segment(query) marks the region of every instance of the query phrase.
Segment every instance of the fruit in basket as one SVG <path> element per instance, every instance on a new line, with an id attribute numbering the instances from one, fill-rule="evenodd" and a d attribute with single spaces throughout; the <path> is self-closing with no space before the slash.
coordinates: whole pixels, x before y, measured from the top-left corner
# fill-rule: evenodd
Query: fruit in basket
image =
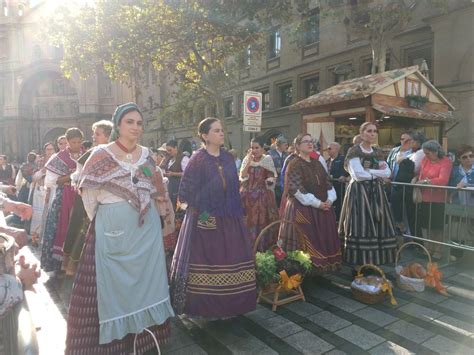
<path id="1" fill-rule="evenodd" d="M 427 273 L 426 270 L 421 264 L 417 263 L 411 263 L 402 268 L 400 274 L 406 277 L 412 278 L 423 279 L 425 278 Z"/>

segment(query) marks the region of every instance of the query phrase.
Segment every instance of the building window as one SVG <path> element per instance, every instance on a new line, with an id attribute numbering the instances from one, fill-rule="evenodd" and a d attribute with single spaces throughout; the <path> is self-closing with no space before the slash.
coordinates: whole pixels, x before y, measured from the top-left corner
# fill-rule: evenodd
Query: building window
<path id="1" fill-rule="evenodd" d="M 261 90 L 262 96 L 262 111 L 266 111 L 270 109 L 270 93 L 269 89 L 263 89 L 265 90 Z"/>
<path id="2" fill-rule="evenodd" d="M 434 80 L 433 73 L 433 59 L 432 52 L 433 48 L 431 44 L 422 47 L 420 46 L 413 48 L 405 50 L 404 57 L 404 62 L 406 66 L 419 65 L 421 64 L 423 60 L 426 60 L 427 66 L 428 64 L 430 82 Z"/>
<path id="3" fill-rule="evenodd" d="M 244 97 L 243 93 L 240 93 L 238 99 L 238 108 L 237 113 L 238 111 L 238 117 L 243 117 L 243 107 Z"/>
<path id="4" fill-rule="evenodd" d="M 369 75 L 373 73 L 371 73 L 372 67 L 372 63 L 373 59 L 371 58 L 367 58 L 363 60 L 362 65 L 362 70 L 361 74 L 364 75 Z M 386 56 L 385 68 L 385 72 L 386 71 L 390 70 L 390 56 L 388 53 Z M 376 66 L 376 73 L 378 73 L 378 66 Z"/>
<path id="5" fill-rule="evenodd" d="M 279 87 L 280 99 L 281 107 L 283 107 L 288 106 L 292 104 L 293 94 L 293 88 L 291 83 L 287 84 L 286 84 Z"/>
<path id="6" fill-rule="evenodd" d="M 332 69 L 330 69 L 331 75 L 331 80 L 330 85 L 336 85 L 344 81 L 349 79 L 351 74 L 352 74 L 352 64 L 341 64 L 339 65 L 338 65 Z"/>
<path id="7" fill-rule="evenodd" d="M 320 42 L 320 19 L 319 8 L 312 11 L 305 24 L 305 31 L 303 37 L 303 43 L 305 46 Z"/>
<path id="8" fill-rule="evenodd" d="M 224 100 L 224 117 L 232 117 L 233 113 L 233 98 L 228 98 Z"/>
<path id="9" fill-rule="evenodd" d="M 319 91 L 319 76 L 316 76 L 311 78 L 305 79 L 303 82 L 304 96 L 306 98 L 313 95 L 317 94 Z"/>
<path id="10" fill-rule="evenodd" d="M 421 94 L 420 87 L 420 82 L 416 80 L 406 79 L 406 95 L 413 95 L 418 96 Z"/>
<path id="11" fill-rule="evenodd" d="M 281 51 L 281 36 L 280 29 L 278 29 L 273 31 L 270 35 L 269 40 L 269 59 L 274 58 L 279 56 Z"/>

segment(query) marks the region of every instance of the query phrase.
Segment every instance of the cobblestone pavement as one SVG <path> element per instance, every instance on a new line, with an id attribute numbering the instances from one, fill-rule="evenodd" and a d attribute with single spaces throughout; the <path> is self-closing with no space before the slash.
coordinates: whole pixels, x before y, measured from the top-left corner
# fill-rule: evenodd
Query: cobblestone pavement
<path id="1" fill-rule="evenodd" d="M 351 280 L 350 269 L 345 267 L 340 273 L 306 280 L 304 286 L 306 302 L 297 302 L 280 307 L 273 313 L 268 305 L 258 305 L 255 311 L 229 321 L 209 322 L 186 319 L 173 320 L 172 337 L 169 343 L 161 349 L 163 354 L 348 354 L 468 354 L 474 346 L 474 300 L 456 295 L 446 298 L 429 289 L 422 293 L 411 293 L 395 288 L 394 293 L 399 305 L 392 306 L 389 301 L 375 305 L 367 305 L 354 300 L 349 287 Z M 38 287 L 37 301 L 31 312 L 33 317 L 41 327 L 37 332 L 40 354 L 62 354 L 64 347 L 66 306 L 71 280 L 63 279 L 58 281 L 43 281 Z M 464 265 L 452 265 L 442 269 L 449 288 L 464 290 L 464 296 L 474 294 L 473 269 Z M 387 276 L 392 277 L 391 268 L 386 268 Z"/>

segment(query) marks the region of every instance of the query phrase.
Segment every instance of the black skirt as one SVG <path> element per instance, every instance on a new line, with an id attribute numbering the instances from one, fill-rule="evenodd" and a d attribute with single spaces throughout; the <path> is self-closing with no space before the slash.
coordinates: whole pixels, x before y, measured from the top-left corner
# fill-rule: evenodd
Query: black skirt
<path id="1" fill-rule="evenodd" d="M 370 181 L 356 181 L 352 180 L 348 185 L 343 204 L 339 224 L 339 233 L 341 237 L 344 249 L 344 261 L 357 265 L 369 263 L 377 265 L 394 262 L 397 245 L 397 241 L 393 218 L 389 202 L 385 193 L 382 181 L 377 179 Z"/>

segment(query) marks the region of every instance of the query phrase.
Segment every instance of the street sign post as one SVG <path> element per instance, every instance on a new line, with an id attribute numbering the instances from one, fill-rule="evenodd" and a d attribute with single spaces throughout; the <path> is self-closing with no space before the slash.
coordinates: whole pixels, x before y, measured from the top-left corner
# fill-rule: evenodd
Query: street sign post
<path id="1" fill-rule="evenodd" d="M 262 95 L 260 92 L 244 91 L 243 114 L 243 131 L 248 132 L 261 132 L 262 116 L 262 108 L 261 110 Z"/>

